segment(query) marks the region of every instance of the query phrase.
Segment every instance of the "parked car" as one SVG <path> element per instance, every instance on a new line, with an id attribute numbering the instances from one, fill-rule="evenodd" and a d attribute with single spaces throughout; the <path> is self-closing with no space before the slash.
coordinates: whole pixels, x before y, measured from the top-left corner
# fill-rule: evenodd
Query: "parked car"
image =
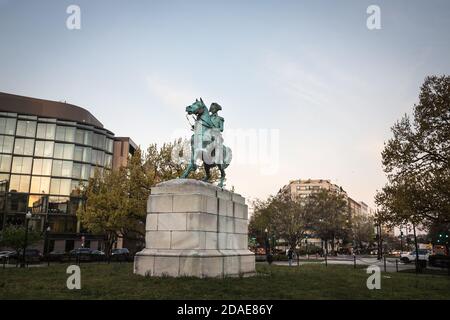
<path id="1" fill-rule="evenodd" d="M 91 250 L 90 254 L 91 256 L 91 260 L 96 261 L 103 261 L 105 258 L 106 257 L 104 252 L 99 250 Z"/>
<path id="2" fill-rule="evenodd" d="M 410 251 L 412 252 L 400 254 L 402 255 L 401 256 L 400 260 L 405 263 L 407 263 L 414 262 L 416 259 L 416 251 Z M 428 261 L 430 254 L 430 253 L 428 250 L 424 249 L 419 249 L 418 252 L 418 260 L 421 261 Z"/>
<path id="3" fill-rule="evenodd" d="M 7 262 L 8 262 L 12 259 L 16 257 L 17 255 L 16 251 L 0 251 L 0 263 Z"/>
<path id="4" fill-rule="evenodd" d="M 111 259 L 114 261 L 130 261 L 132 260 L 132 256 L 130 254 L 129 250 L 126 248 L 121 248 L 119 249 L 113 249 L 111 255 Z"/>
<path id="5" fill-rule="evenodd" d="M 42 261 L 43 257 L 41 253 L 38 249 L 26 249 L 25 252 L 25 258 L 27 263 L 33 263 Z M 10 259 L 17 259 L 22 260 L 23 254 L 23 250 L 19 250 L 18 252 L 14 252 L 14 253 L 10 255 Z"/>
<path id="6" fill-rule="evenodd" d="M 92 260 L 91 251 L 91 249 L 89 248 L 78 248 L 71 251 L 70 250 L 70 255 L 71 259 L 77 259 L 80 261 L 88 261 Z"/>
<path id="7" fill-rule="evenodd" d="M 64 251 L 53 251 L 49 253 L 48 256 L 49 261 L 56 261 L 60 262 L 67 261 L 69 258 L 68 254 Z"/>

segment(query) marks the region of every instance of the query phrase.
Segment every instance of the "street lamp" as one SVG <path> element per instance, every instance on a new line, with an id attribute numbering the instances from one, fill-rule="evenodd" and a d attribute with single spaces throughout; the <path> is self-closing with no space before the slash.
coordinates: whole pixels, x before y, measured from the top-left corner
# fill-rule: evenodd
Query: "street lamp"
<path id="1" fill-rule="evenodd" d="M 26 213 L 25 218 L 25 236 L 23 249 L 22 256 L 21 268 L 25 268 L 26 250 L 28 238 L 28 234 L 29 220 L 31 219 L 32 215 L 30 211 Z"/>

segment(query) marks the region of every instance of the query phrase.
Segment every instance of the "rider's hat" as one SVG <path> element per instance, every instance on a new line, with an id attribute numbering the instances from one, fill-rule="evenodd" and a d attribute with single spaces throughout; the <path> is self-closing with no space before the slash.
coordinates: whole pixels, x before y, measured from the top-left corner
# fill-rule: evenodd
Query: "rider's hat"
<path id="1" fill-rule="evenodd" d="M 219 104 L 214 102 L 214 103 L 211 104 L 209 111 L 212 112 L 216 112 L 220 110 L 222 110 L 222 108 Z"/>

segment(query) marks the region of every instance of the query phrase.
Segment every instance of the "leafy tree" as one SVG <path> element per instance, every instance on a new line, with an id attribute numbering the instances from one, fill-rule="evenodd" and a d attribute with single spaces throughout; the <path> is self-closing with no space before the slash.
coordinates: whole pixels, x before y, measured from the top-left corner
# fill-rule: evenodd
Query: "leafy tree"
<path id="1" fill-rule="evenodd" d="M 89 179 L 87 186 L 83 191 L 83 195 L 86 200 L 83 205 L 79 207 L 77 214 L 82 225 L 91 232 L 97 234 L 103 234 L 105 237 L 105 253 L 109 256 L 113 245 L 126 227 L 133 222 L 128 218 L 129 200 L 127 186 L 126 170 L 122 168 L 118 170 L 96 170 L 93 177 Z"/>
<path id="2" fill-rule="evenodd" d="M 279 195 L 275 197 L 270 197 L 265 201 L 257 200 L 254 205 L 254 213 L 250 219 L 249 228 L 249 234 L 258 238 L 260 243 L 264 243 L 266 235 L 266 231 L 274 239 L 278 239 L 286 241 L 289 247 L 294 249 L 300 245 L 302 239 L 304 239 L 307 232 L 310 228 L 311 221 L 313 220 L 311 212 L 306 206 L 304 202 L 294 200 L 289 197 Z"/>
<path id="3" fill-rule="evenodd" d="M 313 213 L 315 218 L 314 225 L 315 235 L 324 240 L 327 248 L 330 241 L 333 254 L 335 251 L 335 241 L 338 239 L 342 239 L 348 237 L 349 231 L 349 224 L 350 220 L 347 202 L 342 194 L 340 194 L 324 189 L 318 191 L 311 194 L 308 200 L 310 204 L 309 207 Z"/>
<path id="4" fill-rule="evenodd" d="M 412 120 L 407 114 L 391 128 L 393 136 L 386 144 L 382 154 L 384 170 L 387 174 L 388 182 L 376 196 L 376 202 L 381 208 L 380 219 L 389 224 L 396 225 L 407 223 L 430 225 L 434 223 L 450 223 L 450 76 L 432 76 L 426 78 L 419 96 L 419 103 L 415 105 Z"/>
<path id="5" fill-rule="evenodd" d="M 367 249 L 374 240 L 374 222 L 372 217 L 364 214 L 358 214 L 352 216 L 352 225 L 351 223 L 353 237 L 355 241 L 356 248 L 362 250 Z"/>
<path id="6" fill-rule="evenodd" d="M 22 250 L 25 244 L 25 235 L 26 231 L 25 226 L 8 225 L 3 228 L 0 232 L 0 245 L 4 247 L 12 249 L 18 253 Z M 42 239 L 41 233 L 29 228 L 27 238 L 27 246 L 32 245 Z"/>

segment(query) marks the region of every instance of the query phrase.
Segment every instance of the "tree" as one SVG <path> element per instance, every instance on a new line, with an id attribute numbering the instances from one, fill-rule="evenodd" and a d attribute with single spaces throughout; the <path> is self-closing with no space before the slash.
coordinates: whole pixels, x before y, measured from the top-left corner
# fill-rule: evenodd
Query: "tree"
<path id="1" fill-rule="evenodd" d="M 338 239 L 342 239 L 347 237 L 349 232 L 349 226 L 350 218 L 347 203 L 343 195 L 324 189 L 318 191 L 313 193 L 309 196 L 309 209 L 313 212 L 315 220 L 314 223 L 314 228 L 316 236 L 317 236 L 325 241 L 326 250 L 328 250 L 328 242 L 330 242 L 333 253 L 335 252 L 335 241 Z"/>
<path id="2" fill-rule="evenodd" d="M 0 245 L 4 247 L 10 248 L 18 253 L 22 250 L 25 245 L 25 236 L 26 230 L 24 226 L 9 225 L 4 227 L 2 231 L 0 231 Z M 27 246 L 35 243 L 42 239 L 41 233 L 29 228 L 27 238 Z"/>
<path id="3" fill-rule="evenodd" d="M 374 240 L 374 223 L 373 218 L 367 215 L 359 213 L 352 217 L 352 229 L 353 237 L 355 241 L 356 248 L 360 250 L 367 249 Z"/>
<path id="4" fill-rule="evenodd" d="M 127 186 L 126 170 L 122 168 L 117 170 L 95 170 L 94 176 L 90 178 L 86 187 L 82 192 L 83 196 L 86 200 L 83 205 L 79 207 L 77 214 L 82 225 L 92 233 L 104 235 L 105 251 L 106 255 L 109 256 L 113 245 L 127 226 L 135 222 L 128 218 L 129 200 Z"/>
<path id="5" fill-rule="evenodd" d="M 311 224 L 313 220 L 312 211 L 307 207 L 307 203 L 281 195 L 269 197 L 266 201 L 257 200 L 254 206 L 254 213 L 250 219 L 249 230 L 250 235 L 260 239 L 259 243 L 265 241 L 266 232 L 276 239 L 281 239 L 287 242 L 288 246 L 293 249 L 297 248 L 301 244 L 301 240 L 304 239 L 307 233 L 311 228 Z"/>
<path id="6" fill-rule="evenodd" d="M 387 175 L 388 182 L 376 196 L 376 202 L 381 208 L 380 217 L 386 224 L 397 225 L 410 222 L 415 225 L 420 224 L 428 226 L 434 223 L 443 224 L 450 222 L 450 76 L 432 76 L 426 78 L 419 96 L 419 103 L 414 106 L 413 119 L 406 115 L 392 127 L 393 137 L 386 143 L 382 154 L 384 171 Z"/>

